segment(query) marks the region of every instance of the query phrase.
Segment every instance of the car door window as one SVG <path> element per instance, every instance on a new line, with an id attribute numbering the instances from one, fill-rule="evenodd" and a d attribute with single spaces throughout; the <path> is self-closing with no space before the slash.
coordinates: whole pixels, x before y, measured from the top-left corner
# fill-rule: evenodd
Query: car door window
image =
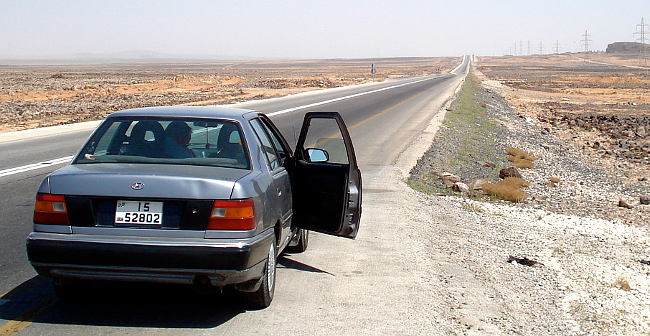
<path id="1" fill-rule="evenodd" d="M 260 141 L 262 146 L 262 150 L 265 154 L 268 160 L 271 170 L 275 170 L 277 168 L 281 166 L 278 160 L 278 156 L 273 146 L 272 142 L 269 138 L 264 128 L 259 119 L 254 119 L 250 122 L 253 129 L 257 135 Z"/>
<path id="2" fill-rule="evenodd" d="M 287 149 L 283 145 L 279 135 L 267 124 L 267 121 L 262 119 L 262 124 L 267 133 L 272 141 L 277 153 L 279 157 L 279 164 L 283 167 L 287 156 Z"/>
<path id="3" fill-rule="evenodd" d="M 327 151 L 328 157 L 327 163 L 345 164 L 349 163 L 348 153 L 347 152 L 345 143 L 336 120 L 325 118 L 313 118 L 309 120 L 308 129 L 304 144 L 304 149 L 315 148 Z"/>

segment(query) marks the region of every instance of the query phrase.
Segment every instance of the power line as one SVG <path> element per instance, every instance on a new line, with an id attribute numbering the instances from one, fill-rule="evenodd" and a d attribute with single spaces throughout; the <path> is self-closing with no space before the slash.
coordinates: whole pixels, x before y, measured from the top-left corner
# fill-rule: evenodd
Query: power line
<path id="1" fill-rule="evenodd" d="M 584 51 L 587 52 L 589 51 L 589 43 L 594 41 L 590 39 L 591 35 L 589 35 L 587 30 L 584 31 L 586 32 L 582 35 L 580 35 L 584 38 L 580 41 L 584 44 Z"/>

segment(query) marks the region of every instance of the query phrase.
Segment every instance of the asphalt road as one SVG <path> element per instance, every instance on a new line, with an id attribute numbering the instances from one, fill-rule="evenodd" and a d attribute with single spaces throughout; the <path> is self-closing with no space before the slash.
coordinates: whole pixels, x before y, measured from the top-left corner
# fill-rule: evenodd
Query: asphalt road
<path id="1" fill-rule="evenodd" d="M 299 311 L 302 297 L 319 296 L 325 304 L 337 285 L 329 283 L 327 279 L 345 280 L 329 269 L 347 258 L 345 254 L 337 255 L 337 250 L 354 248 L 356 242 L 312 233 L 309 251 L 299 255 L 286 255 L 279 260 L 278 281 L 273 305 L 262 312 L 247 312 L 229 295 L 218 297 L 199 295 L 185 287 L 162 285 L 117 284 L 100 284 L 88 300 L 73 304 L 56 301 L 48 280 L 37 276 L 27 261 L 24 244 L 25 238 L 30 231 L 35 191 L 45 175 L 62 166 L 61 164 L 0 177 L 0 279 L 0 334 L 20 335 L 112 333 L 173 334 L 241 334 L 250 332 L 249 323 L 258 320 L 257 329 L 264 330 L 264 320 L 275 325 L 297 323 L 291 319 L 292 312 Z M 426 128 L 434 113 L 450 96 L 468 69 L 470 60 L 466 57 L 457 74 L 403 79 L 376 84 L 334 89 L 273 99 L 248 102 L 236 105 L 268 113 L 290 143 L 294 145 L 305 112 L 312 111 L 337 111 L 341 113 L 350 131 L 366 185 L 382 167 L 393 164 L 402 151 Z M 31 164 L 74 154 L 89 135 L 89 130 L 0 144 L 0 170 Z M 316 318 L 324 320 L 321 325 L 328 325 L 328 305 L 322 305 Z M 288 329 L 301 334 L 310 333 L 296 325 Z M 362 217 L 361 232 L 367 224 Z M 374 205 L 364 203 L 364 211 Z"/>

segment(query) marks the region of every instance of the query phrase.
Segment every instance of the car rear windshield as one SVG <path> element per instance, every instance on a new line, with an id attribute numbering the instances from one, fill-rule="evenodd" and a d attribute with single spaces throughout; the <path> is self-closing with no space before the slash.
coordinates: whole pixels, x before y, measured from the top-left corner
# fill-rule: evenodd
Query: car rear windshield
<path id="1" fill-rule="evenodd" d="M 79 164 L 102 163 L 145 163 L 213 166 L 249 169 L 249 161 L 242 133 L 238 123 L 232 121 L 216 119 L 121 117 L 119 118 L 110 118 L 100 126 L 85 146 L 74 163 Z"/>

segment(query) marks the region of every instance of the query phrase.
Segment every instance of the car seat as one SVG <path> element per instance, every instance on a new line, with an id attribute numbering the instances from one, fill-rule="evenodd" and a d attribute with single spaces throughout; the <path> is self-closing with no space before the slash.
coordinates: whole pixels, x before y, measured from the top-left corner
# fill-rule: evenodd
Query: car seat
<path id="1" fill-rule="evenodd" d="M 233 124 L 225 123 L 221 129 L 217 141 L 218 152 L 212 155 L 213 158 L 223 158 L 235 160 L 239 166 L 245 166 L 247 161 L 245 156 L 245 152 L 241 140 L 238 128 Z"/>
<path id="2" fill-rule="evenodd" d="M 141 120 L 143 121 L 138 121 L 131 131 L 129 138 L 129 143 L 125 151 L 124 155 L 148 157 L 162 157 L 164 145 L 165 132 L 162 126 L 159 122 L 152 120 Z"/>

